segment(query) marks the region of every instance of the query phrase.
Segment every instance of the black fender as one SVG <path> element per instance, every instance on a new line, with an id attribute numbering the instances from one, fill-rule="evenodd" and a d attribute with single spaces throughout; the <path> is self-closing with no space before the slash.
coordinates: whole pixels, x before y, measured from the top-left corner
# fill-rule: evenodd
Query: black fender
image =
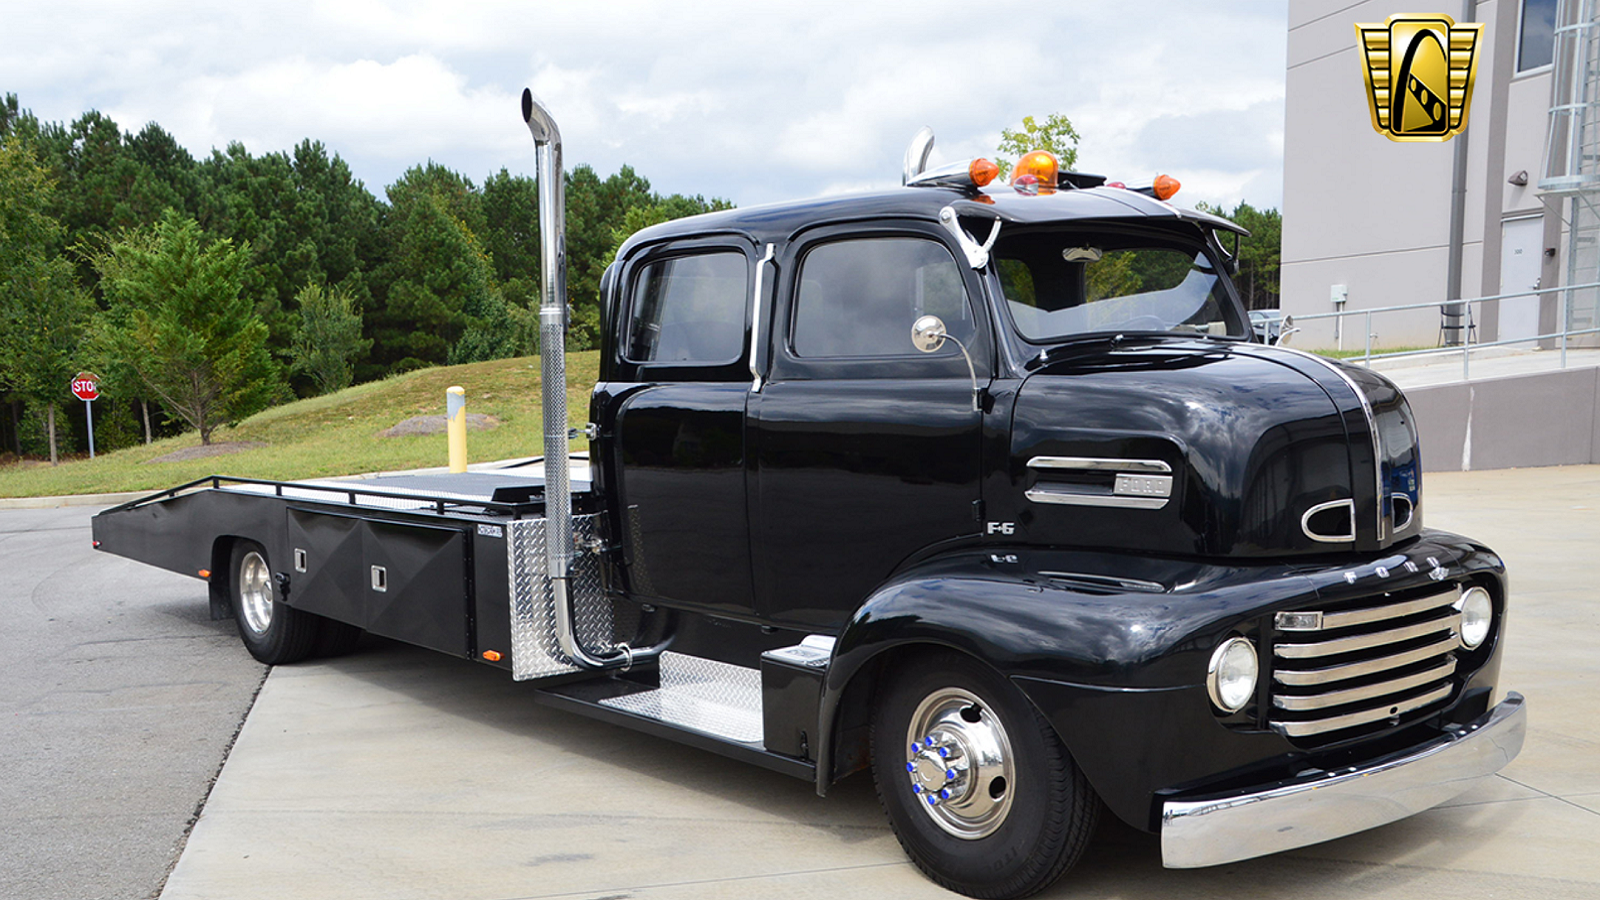
<path id="1" fill-rule="evenodd" d="M 1158 793 L 1250 772 L 1275 771 L 1299 764 L 1307 757 L 1248 708 L 1229 717 L 1212 708 L 1205 686 L 1207 664 L 1216 646 L 1231 634 L 1245 635 L 1262 647 L 1271 611 L 1416 586 L 1429 580 L 1427 569 L 1401 577 L 1407 557 L 1437 558 L 1455 578 L 1499 578 L 1500 562 L 1488 550 L 1452 535 L 1432 532 L 1392 556 L 1327 558 L 1309 563 L 1172 560 L 1130 554 L 1008 548 L 963 549 L 920 562 L 880 586 L 855 612 L 838 636 L 818 709 L 817 791 L 865 765 L 874 689 L 918 649 L 953 649 L 985 662 L 1013 682 L 1051 724 L 1087 778 L 1114 813 L 1136 828 L 1155 829 Z M 1489 664 L 1468 688 L 1492 682 L 1498 664 Z"/>

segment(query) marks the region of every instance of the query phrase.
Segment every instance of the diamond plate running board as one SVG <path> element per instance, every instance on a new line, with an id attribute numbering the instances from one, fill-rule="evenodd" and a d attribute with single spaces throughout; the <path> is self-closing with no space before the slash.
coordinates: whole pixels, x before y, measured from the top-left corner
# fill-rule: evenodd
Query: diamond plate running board
<path id="1" fill-rule="evenodd" d="M 601 705 L 728 740 L 746 743 L 759 743 L 763 740 L 762 687 L 759 670 L 668 651 L 661 654 L 659 664 L 660 688 L 598 700 Z"/>

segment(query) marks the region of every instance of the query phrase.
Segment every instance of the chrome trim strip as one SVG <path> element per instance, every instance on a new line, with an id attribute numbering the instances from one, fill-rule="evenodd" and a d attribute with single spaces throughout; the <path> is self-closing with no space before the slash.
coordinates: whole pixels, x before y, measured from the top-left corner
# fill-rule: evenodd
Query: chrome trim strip
<path id="1" fill-rule="evenodd" d="M 1453 630 L 1458 615 L 1381 631 L 1311 643 L 1278 643 L 1273 650 L 1276 657 L 1289 659 L 1302 659 L 1326 656 L 1387 645 L 1447 630 Z"/>
<path id="2" fill-rule="evenodd" d="M 1288 686 L 1310 686 L 1327 684 L 1390 670 L 1449 653 L 1458 648 L 1460 641 L 1452 634 L 1427 645 L 1393 655 L 1365 661 L 1316 669 L 1302 670 L 1275 668 L 1272 680 Z"/>
<path id="3" fill-rule="evenodd" d="M 1322 616 L 1324 630 L 1395 619 L 1434 609 L 1442 609 L 1454 605 L 1460 597 L 1460 587 L 1456 586 L 1449 590 L 1408 601 L 1382 606 L 1335 612 L 1325 612 Z"/>
<path id="4" fill-rule="evenodd" d="M 1411 712 L 1448 697 L 1452 690 L 1451 684 L 1444 684 L 1424 693 L 1397 703 L 1387 704 L 1371 709 L 1336 717 L 1299 722 L 1268 721 L 1271 727 L 1290 737 L 1305 737 L 1344 729 L 1386 720 Z"/>
<path id="5" fill-rule="evenodd" d="M 1384 539 L 1383 516 L 1383 500 L 1386 493 L 1383 487 L 1383 459 L 1380 435 L 1371 402 L 1365 393 L 1341 367 L 1330 360 L 1302 350 L 1274 345 L 1285 351 L 1314 360 L 1336 374 L 1357 396 L 1369 426 L 1375 472 L 1376 538 L 1380 542 Z"/>
<path id="6" fill-rule="evenodd" d="M 1104 493 L 1080 493 L 1035 487 L 1027 490 L 1024 495 L 1031 501 L 1045 504 L 1138 509 L 1161 509 L 1170 502 L 1170 497 L 1155 497 L 1129 496 Z"/>
<path id="7" fill-rule="evenodd" d="M 1169 473 L 1173 470 L 1167 462 L 1156 460 L 1074 457 L 1038 456 L 1030 459 L 1026 464 L 1028 468 L 1035 469 L 1069 470 L 1076 471 L 1108 471 L 1138 473 Z"/>
<path id="8" fill-rule="evenodd" d="M 1308 509 L 1303 515 L 1301 521 L 1302 532 L 1313 541 L 1324 543 L 1349 543 L 1354 541 L 1356 532 L 1355 511 L 1354 499 L 1345 499 L 1318 504 Z M 1341 506 L 1347 506 L 1349 510 L 1349 532 L 1345 535 L 1324 535 L 1314 532 L 1310 529 L 1309 522 L 1312 517 L 1326 510 L 1336 508 Z"/>
<path id="9" fill-rule="evenodd" d="M 1237 791 L 1163 803 L 1161 826 L 1162 862 L 1167 868 L 1189 868 L 1224 864 L 1318 843 L 1386 824 L 1433 807 L 1460 794 L 1502 769 L 1521 752 L 1526 731 L 1526 712 L 1522 695 L 1514 693 L 1479 719 L 1405 751 L 1332 772 L 1323 772 L 1278 787 Z"/>
<path id="10" fill-rule="evenodd" d="M 775 253 L 775 244 L 767 243 L 764 257 L 757 262 L 756 273 L 752 298 L 752 315 L 749 350 L 749 366 L 753 379 L 751 389 L 751 393 L 759 393 L 763 385 L 758 356 L 761 334 L 761 313 L 765 271 L 768 264 L 773 260 Z"/>
<path id="11" fill-rule="evenodd" d="M 1413 521 L 1416 505 L 1408 494 L 1400 493 L 1393 493 L 1390 498 L 1391 502 L 1391 508 L 1398 510 L 1398 503 L 1403 502 L 1406 508 L 1406 515 L 1404 521 L 1391 523 L 1394 532 L 1398 533 L 1410 527 Z"/>
<path id="12" fill-rule="evenodd" d="M 1455 672 L 1456 663 L 1453 657 L 1446 657 L 1442 663 L 1424 671 L 1388 681 L 1360 687 L 1309 695 L 1276 695 L 1272 704 L 1278 708 L 1291 711 L 1302 711 L 1324 709 L 1372 699 L 1386 695 L 1420 687 L 1450 676 Z"/>

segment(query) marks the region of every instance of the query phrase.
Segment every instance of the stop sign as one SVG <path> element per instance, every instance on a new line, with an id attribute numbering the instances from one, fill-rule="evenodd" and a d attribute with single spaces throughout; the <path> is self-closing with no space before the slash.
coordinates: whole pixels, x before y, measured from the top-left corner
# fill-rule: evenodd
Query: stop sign
<path id="1" fill-rule="evenodd" d="M 71 392 L 78 398 L 85 401 L 93 401 L 99 397 L 98 376 L 88 372 L 79 372 L 71 382 Z"/>

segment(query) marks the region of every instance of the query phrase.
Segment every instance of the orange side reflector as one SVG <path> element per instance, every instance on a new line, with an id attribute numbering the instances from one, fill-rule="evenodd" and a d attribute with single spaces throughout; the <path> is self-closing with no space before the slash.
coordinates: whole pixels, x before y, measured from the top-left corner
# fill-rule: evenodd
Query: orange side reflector
<path id="1" fill-rule="evenodd" d="M 482 657 L 486 660 L 492 662 L 496 662 L 502 660 L 502 655 L 500 652 L 493 650 L 487 650 L 482 653 Z"/>
<path id="2" fill-rule="evenodd" d="M 201 569 L 197 571 L 199 575 L 202 579 L 209 579 L 211 575 L 211 571 L 208 569 Z"/>
<path id="3" fill-rule="evenodd" d="M 975 158 L 969 166 L 969 175 L 976 186 L 983 187 L 991 183 L 998 174 L 998 168 L 997 164 L 989 160 L 981 158 Z"/>
<path id="4" fill-rule="evenodd" d="M 1164 201 L 1175 195 L 1179 190 L 1182 184 L 1176 179 L 1165 174 L 1156 176 L 1153 186 L 1155 197 L 1160 200 Z"/>

